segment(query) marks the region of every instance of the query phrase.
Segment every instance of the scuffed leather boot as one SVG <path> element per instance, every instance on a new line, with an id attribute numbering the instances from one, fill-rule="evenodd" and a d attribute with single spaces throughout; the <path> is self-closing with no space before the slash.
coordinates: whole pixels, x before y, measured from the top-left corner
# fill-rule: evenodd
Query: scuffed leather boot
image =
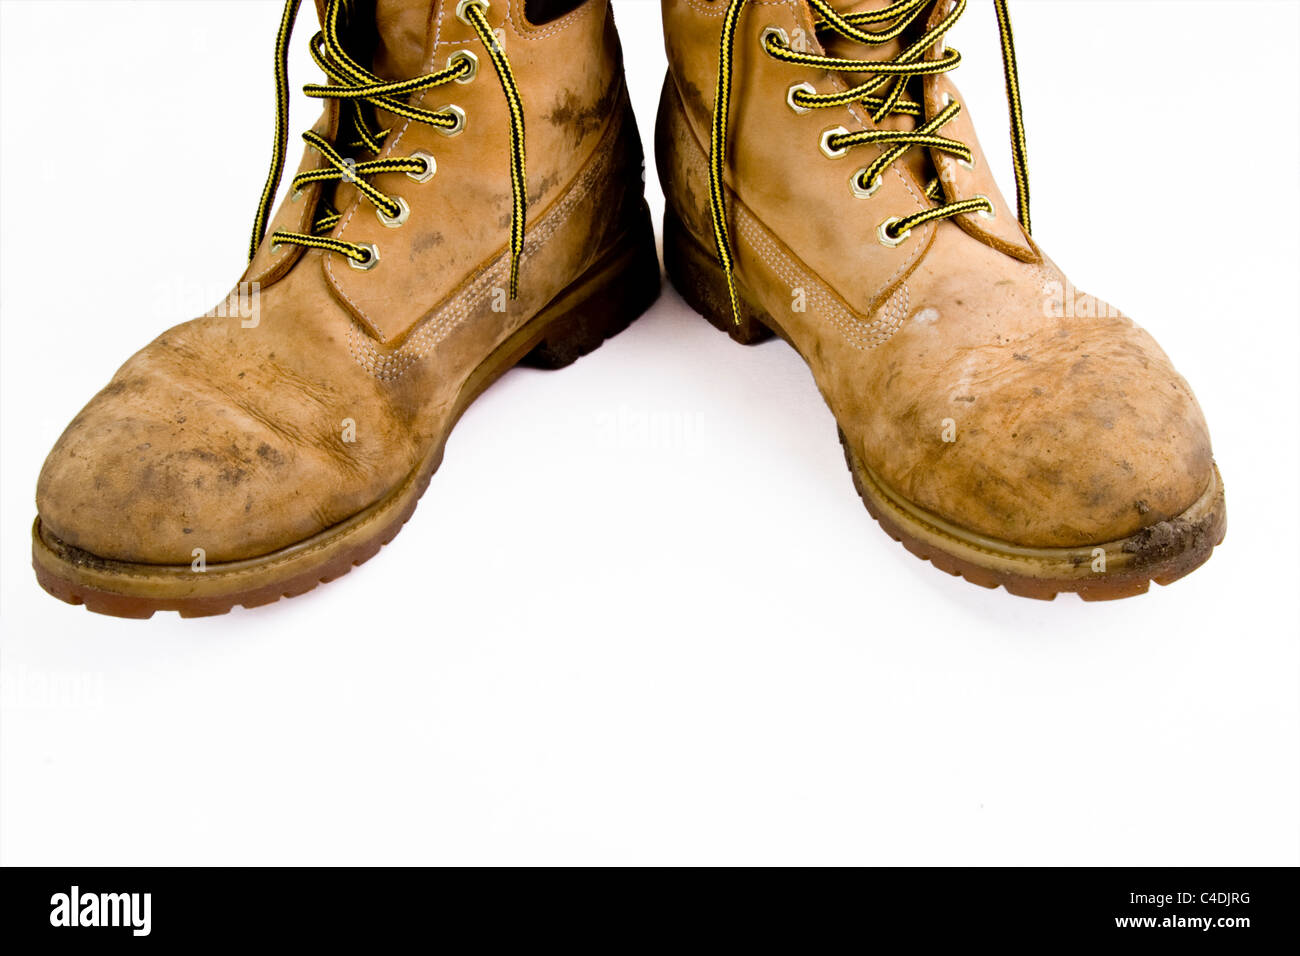
<path id="1" fill-rule="evenodd" d="M 942 38 L 966 7 L 965 0 L 763 0 L 663 0 L 669 67 L 656 130 L 658 165 L 667 199 L 664 258 L 672 281 L 691 304 L 742 344 L 779 334 L 803 355 L 838 423 L 853 479 L 871 514 L 914 553 L 975 583 L 1041 599 L 1072 590 L 1087 598 L 1119 598 L 1178 578 L 1204 562 L 1225 534 L 1224 498 L 1205 423 L 1190 389 L 1149 335 L 1105 304 L 1078 294 L 1030 237 L 1024 143 L 1014 56 L 1004 3 L 996 3 L 1011 107 L 1020 216 L 1010 212 L 995 184 L 960 95 L 946 75 L 959 60 Z"/>
<path id="2" fill-rule="evenodd" d="M 398 532 L 438 465 L 449 431 L 471 400 L 513 364 L 563 367 L 628 325 L 658 294 L 660 273 L 643 194 L 643 157 L 623 78 L 621 55 L 607 0 L 317 0 L 321 26 L 311 50 L 330 82 L 306 91 L 325 102 L 288 197 L 266 221 L 283 166 L 287 134 L 285 56 L 299 0 L 288 0 L 276 48 L 279 111 L 275 158 L 255 226 L 250 264 L 239 287 L 214 314 L 172 328 L 131 358 L 63 433 L 39 476 L 33 546 L 37 579 L 54 596 L 114 615 L 147 616 L 162 608 L 199 616 L 301 593 L 365 560 Z"/>

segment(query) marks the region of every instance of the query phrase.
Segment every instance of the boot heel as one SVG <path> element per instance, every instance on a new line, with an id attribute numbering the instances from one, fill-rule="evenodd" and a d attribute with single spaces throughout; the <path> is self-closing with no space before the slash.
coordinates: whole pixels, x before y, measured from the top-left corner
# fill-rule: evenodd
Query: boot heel
<path id="1" fill-rule="evenodd" d="M 763 320 L 763 313 L 752 306 L 738 292 L 740 316 L 733 315 L 725 275 L 713 252 L 704 248 L 690 233 L 673 210 L 667 207 L 664 219 L 664 249 L 665 269 L 672 284 L 687 302 L 711 324 L 740 344 L 753 345 L 771 338 L 773 333 Z"/>
<path id="2" fill-rule="evenodd" d="M 661 281 L 658 257 L 648 208 L 643 206 L 635 225 L 625 238 L 547 308 L 554 316 L 547 320 L 543 338 L 519 363 L 527 367 L 550 370 L 563 368 L 599 347 L 602 343 L 625 329 L 651 306 L 660 293 Z"/>

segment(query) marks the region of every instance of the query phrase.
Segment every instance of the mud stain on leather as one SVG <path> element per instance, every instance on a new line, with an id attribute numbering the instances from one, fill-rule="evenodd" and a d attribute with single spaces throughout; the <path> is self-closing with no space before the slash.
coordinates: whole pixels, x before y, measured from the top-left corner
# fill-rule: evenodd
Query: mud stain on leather
<path id="1" fill-rule="evenodd" d="M 257 456 L 262 460 L 273 466 L 283 466 L 285 459 L 281 452 L 264 442 L 257 447 L 256 452 Z"/>
<path id="2" fill-rule="evenodd" d="M 561 100 L 545 115 L 545 119 L 553 125 L 567 130 L 575 143 L 581 142 L 586 136 L 599 130 L 611 112 L 614 95 L 614 87 L 610 85 L 594 103 L 585 104 L 571 91 L 565 91 Z"/>
<path id="3" fill-rule="evenodd" d="M 178 451 L 166 457 L 176 457 L 183 460 L 190 459 L 196 459 L 207 464 L 216 464 L 223 460 L 219 456 L 212 452 L 201 448 L 194 448 L 183 451 Z"/>
<path id="4" fill-rule="evenodd" d="M 438 246 L 444 242 L 444 238 L 441 232 L 435 232 L 419 236 L 412 242 L 409 257 L 413 262 L 418 255 Z"/>
<path id="5" fill-rule="evenodd" d="M 708 209 L 708 201 L 701 203 L 697 196 L 692 181 L 688 178 L 682 181 L 682 190 L 685 208 L 684 213 L 692 219 L 692 225 L 701 227 L 707 222 L 703 210 Z"/>
<path id="6" fill-rule="evenodd" d="M 214 475 L 220 481 L 233 486 L 239 485 L 249 477 L 249 471 L 244 466 L 250 462 L 232 444 L 229 455 L 220 455 L 204 448 L 193 448 L 171 452 L 162 458 L 157 464 L 149 464 L 141 471 L 136 490 L 172 499 L 181 492 L 181 485 L 188 485 L 197 490 L 203 490 L 206 476 Z M 204 473 L 187 475 L 187 463 L 198 462 L 208 470 Z M 266 446 L 272 453 L 278 453 Z"/>
<path id="7" fill-rule="evenodd" d="M 155 504 L 159 502 L 176 500 L 182 496 L 182 486 L 185 482 L 179 472 L 168 467 L 165 460 L 159 464 L 150 463 L 140 470 L 133 486 L 129 491 L 125 500 L 127 506 L 137 501 Z"/>
<path id="8" fill-rule="evenodd" d="M 1161 561 L 1169 557 L 1186 552 L 1195 552 L 1204 548 L 1215 519 L 1211 514 L 1194 521 L 1178 517 L 1157 523 L 1134 534 L 1123 546 L 1123 552 L 1133 555 L 1133 566 L 1138 568 Z"/>
<path id="9" fill-rule="evenodd" d="M 68 544 L 44 529 L 42 535 L 60 558 L 76 566 L 93 570 L 104 571 L 115 570 L 114 563 Z"/>
<path id="10" fill-rule="evenodd" d="M 678 80 L 678 86 L 682 99 L 696 114 L 706 115 L 711 113 L 704 96 L 698 86 L 688 80 Z"/>
<path id="11" fill-rule="evenodd" d="M 559 184 L 559 174 L 554 172 L 537 180 L 530 180 L 528 192 L 526 199 L 526 208 L 531 209 L 536 206 L 547 192 Z M 497 225 L 502 230 L 509 229 L 512 223 L 513 215 L 513 196 L 507 192 L 497 197 L 494 204 L 499 208 L 507 210 L 498 216 Z"/>
<path id="12" fill-rule="evenodd" d="M 530 181 L 527 199 L 529 207 L 537 204 L 547 192 L 559 184 L 559 173 L 554 171 L 534 182 Z"/>
<path id="13" fill-rule="evenodd" d="M 114 381 L 101 390 L 100 397 L 113 397 L 129 392 L 143 392 L 147 386 L 147 381 L 143 378 L 133 378 Z"/>

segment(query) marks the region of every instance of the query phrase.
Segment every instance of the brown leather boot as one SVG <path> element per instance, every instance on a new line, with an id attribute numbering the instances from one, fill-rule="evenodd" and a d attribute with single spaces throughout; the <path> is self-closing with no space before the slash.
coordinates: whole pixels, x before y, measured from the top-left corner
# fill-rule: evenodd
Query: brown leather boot
<path id="1" fill-rule="evenodd" d="M 1013 121 L 1019 216 L 1008 208 L 992 177 L 959 92 L 946 76 L 959 58 L 942 40 L 967 3 L 948 0 L 663 0 L 669 67 L 656 128 L 658 165 L 666 196 L 665 259 L 670 278 L 690 303 L 739 342 L 751 344 L 777 333 L 803 355 L 838 423 L 853 479 L 871 514 L 914 553 L 975 583 L 1042 599 L 1073 590 L 1090 599 L 1126 596 L 1183 576 L 1206 560 L 1225 532 L 1224 497 L 1204 419 L 1190 389 L 1149 335 L 1103 302 L 1079 294 L 1030 237 L 1024 140 L 1010 27 L 1003 2 L 996 3 Z"/>
<path id="2" fill-rule="evenodd" d="M 33 543 L 37 579 L 52 595 L 108 614 L 147 617 L 160 608 L 201 616 L 304 592 L 372 556 L 399 531 L 439 463 L 449 432 L 470 401 L 514 364 L 562 368 L 625 327 L 658 296 L 659 276 L 654 239 L 643 195 L 643 154 L 624 83 L 619 44 L 606 0 L 317 0 L 322 28 L 311 47 L 330 84 L 306 89 L 325 103 L 288 196 L 267 223 L 286 153 L 286 51 L 299 0 L 288 0 L 276 50 L 279 114 L 275 158 L 255 226 L 250 264 L 237 290 L 212 314 L 170 329 L 130 359 L 62 434 L 39 476 Z"/>

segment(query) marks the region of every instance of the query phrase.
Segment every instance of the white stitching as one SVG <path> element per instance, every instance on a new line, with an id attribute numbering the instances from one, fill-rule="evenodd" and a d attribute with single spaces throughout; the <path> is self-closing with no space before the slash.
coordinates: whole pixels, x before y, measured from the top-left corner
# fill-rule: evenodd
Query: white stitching
<path id="1" fill-rule="evenodd" d="M 503 283 L 507 268 L 508 255 L 503 253 L 451 302 L 422 322 L 405 342 L 395 350 L 387 352 L 369 336 L 354 317 L 349 317 L 348 346 L 350 354 L 367 372 L 380 381 L 391 382 L 401 377 L 412 366 L 423 358 L 470 315 L 472 308 Z M 564 225 L 612 163 L 612 150 L 598 147 L 592 156 L 596 161 L 588 165 L 568 192 L 527 235 L 524 248 L 524 257 L 534 253 Z M 601 140 L 617 135 L 623 124 L 617 117 Z"/>
<path id="2" fill-rule="evenodd" d="M 549 38 L 575 24 L 580 18 L 592 16 L 596 3 L 587 3 L 551 24 L 544 30 L 521 33 L 513 20 L 512 0 L 507 0 L 507 11 L 505 20 L 509 22 L 513 34 L 522 40 L 537 40 Z M 387 334 L 379 323 L 346 292 L 340 280 L 334 271 L 334 261 L 332 257 L 325 257 L 325 269 L 329 282 L 355 313 L 368 323 L 383 338 L 387 338 Z M 431 52 L 424 69 L 430 72 L 438 57 L 442 22 L 447 8 L 444 4 L 439 9 Z M 387 158 L 393 154 L 413 121 L 409 118 L 404 118 L 404 122 L 393 138 L 386 142 L 379 158 Z M 359 193 L 333 234 L 341 239 L 364 199 Z M 447 41 L 447 46 L 468 45 L 478 41 L 476 37 L 465 41 Z M 421 94 L 419 102 L 421 106 L 425 105 L 429 90 Z"/>
<path id="3" fill-rule="evenodd" d="M 886 342 L 901 327 L 908 313 L 910 295 L 906 283 L 902 283 L 889 299 L 876 311 L 874 320 L 867 322 L 840 306 L 816 278 L 807 274 L 773 242 L 757 219 L 747 212 L 737 208 L 738 231 L 748 242 L 755 255 L 793 290 L 798 287 L 807 290 L 807 298 L 845 337 L 852 346 L 859 350 L 870 350 Z"/>

